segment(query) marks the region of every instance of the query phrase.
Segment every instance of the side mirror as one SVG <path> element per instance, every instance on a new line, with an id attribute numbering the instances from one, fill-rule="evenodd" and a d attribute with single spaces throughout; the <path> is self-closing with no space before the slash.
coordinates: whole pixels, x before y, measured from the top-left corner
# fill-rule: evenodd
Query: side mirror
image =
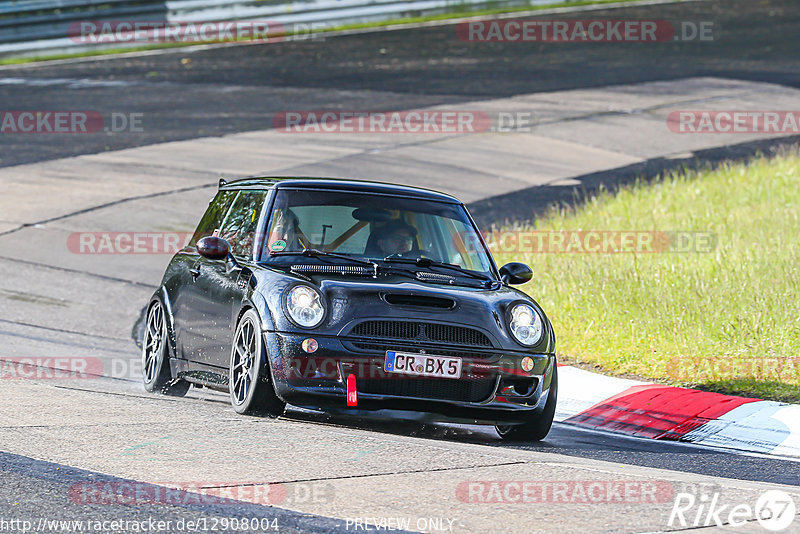
<path id="1" fill-rule="evenodd" d="M 197 250 L 200 255 L 210 259 L 226 259 L 230 252 L 230 248 L 228 242 L 221 238 L 213 236 L 206 236 L 198 241 L 196 245 Z"/>
<path id="2" fill-rule="evenodd" d="M 525 264 L 517 262 L 511 262 L 501 267 L 498 271 L 504 284 L 513 285 L 526 283 L 532 279 L 533 273 L 530 267 Z"/>

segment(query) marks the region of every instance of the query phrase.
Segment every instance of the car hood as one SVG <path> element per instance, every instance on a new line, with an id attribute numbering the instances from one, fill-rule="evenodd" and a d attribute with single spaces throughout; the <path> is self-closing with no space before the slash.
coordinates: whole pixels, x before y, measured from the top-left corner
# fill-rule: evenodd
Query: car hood
<path id="1" fill-rule="evenodd" d="M 506 322 L 506 312 L 514 303 L 525 302 L 532 304 L 542 315 L 545 325 L 545 334 L 541 343 L 531 349 L 540 352 L 551 352 L 551 327 L 541 307 L 530 297 L 521 291 L 505 286 L 496 286 L 490 289 L 422 282 L 400 276 L 382 275 L 375 279 L 367 277 L 312 277 L 309 282 L 284 273 L 279 280 L 264 281 L 267 285 L 262 287 L 272 313 L 276 330 L 313 332 L 317 335 L 346 335 L 356 323 L 366 320 L 409 320 L 442 323 L 473 327 L 486 333 L 496 346 L 517 350 L 527 350 L 511 337 Z M 286 318 L 283 306 L 283 296 L 288 287 L 299 283 L 310 285 L 320 291 L 326 302 L 327 314 L 321 325 L 311 330 L 299 328 Z"/>

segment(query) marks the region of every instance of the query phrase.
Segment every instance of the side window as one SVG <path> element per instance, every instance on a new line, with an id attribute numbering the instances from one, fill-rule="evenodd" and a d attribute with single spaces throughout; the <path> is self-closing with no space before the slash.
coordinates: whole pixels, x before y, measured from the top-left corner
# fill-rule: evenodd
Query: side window
<path id="1" fill-rule="evenodd" d="M 195 246 L 196 242 L 200 239 L 207 236 L 216 235 L 221 227 L 222 222 L 236 195 L 237 191 L 219 191 L 211 202 L 204 215 L 201 219 L 191 240 L 188 246 Z"/>
<path id="2" fill-rule="evenodd" d="M 227 215 L 222 223 L 219 235 L 230 244 L 232 254 L 237 257 L 245 258 L 250 256 L 256 234 L 259 217 L 265 201 L 266 191 L 241 190 L 237 195 Z"/>

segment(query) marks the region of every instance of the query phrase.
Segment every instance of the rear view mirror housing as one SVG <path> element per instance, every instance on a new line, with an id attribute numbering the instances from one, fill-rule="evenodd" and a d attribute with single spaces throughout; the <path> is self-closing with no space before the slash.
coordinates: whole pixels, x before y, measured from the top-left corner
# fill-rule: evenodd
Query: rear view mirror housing
<path id="1" fill-rule="evenodd" d="M 196 247 L 199 254 L 204 257 L 211 259 L 226 259 L 230 253 L 230 247 L 227 241 L 221 238 L 214 236 L 206 236 L 197 242 Z"/>
<path id="2" fill-rule="evenodd" d="M 512 262 L 502 266 L 499 270 L 502 282 L 508 285 L 516 285 L 523 284 L 531 280 L 533 275 L 532 269 L 528 265 L 518 262 Z"/>

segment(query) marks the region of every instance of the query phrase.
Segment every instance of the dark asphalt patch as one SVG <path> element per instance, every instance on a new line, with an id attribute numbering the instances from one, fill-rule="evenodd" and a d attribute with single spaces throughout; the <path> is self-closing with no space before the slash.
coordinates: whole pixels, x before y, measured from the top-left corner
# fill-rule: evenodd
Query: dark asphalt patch
<path id="1" fill-rule="evenodd" d="M 4 452 L 0 452 L 0 516 L 4 521 L 21 520 L 33 521 L 34 527 L 42 517 L 51 520 L 105 521 L 148 521 L 151 517 L 158 521 L 172 521 L 172 525 L 177 525 L 179 521 L 196 521 L 203 518 L 262 518 L 277 519 L 278 531 L 291 533 L 310 532 L 320 533 L 339 532 L 344 529 L 345 521 L 306 514 L 274 507 L 246 503 L 196 504 L 188 494 L 186 500 L 171 494 L 178 502 L 137 505 L 75 503 L 70 497 L 70 490 L 77 484 L 134 484 L 145 492 L 163 488 L 155 485 L 142 483 Z M 66 531 L 58 528 L 43 531 Z M 170 531 L 181 530 L 174 527 Z"/>
<path id="2" fill-rule="evenodd" d="M 690 170 L 715 169 L 725 163 L 736 162 L 746 162 L 759 155 L 770 156 L 796 151 L 800 141 L 800 136 L 788 136 L 782 138 L 761 140 L 696 151 L 686 158 L 656 158 L 624 167 L 573 177 L 582 184 L 574 186 L 560 186 L 540 185 L 480 200 L 469 204 L 468 208 L 479 227 L 485 230 L 506 224 L 527 224 L 546 213 L 552 205 L 577 207 L 603 190 L 613 192 L 622 187 L 638 181 L 652 181 L 673 172 L 684 172 Z"/>
<path id="3" fill-rule="evenodd" d="M 164 142 L 271 128 L 274 114 L 288 110 L 330 109 L 349 110 L 386 110 L 409 109 L 530 93 L 702 76 L 743 79 L 800 87 L 800 5 L 794 0 L 713 0 L 601 10 L 558 15 L 558 19 L 662 19 L 672 21 L 712 21 L 715 39 L 711 42 L 617 43 L 472 43 L 459 40 L 453 25 L 361 34 L 326 39 L 231 47 L 59 64 L 46 64 L 0 69 L 0 102 L 5 110 L 92 110 L 109 120 L 112 113 L 142 113 L 142 132 L 104 132 L 93 134 L 0 134 L 0 167 Z M 19 85 L 19 79 L 58 81 L 50 85 Z"/>

